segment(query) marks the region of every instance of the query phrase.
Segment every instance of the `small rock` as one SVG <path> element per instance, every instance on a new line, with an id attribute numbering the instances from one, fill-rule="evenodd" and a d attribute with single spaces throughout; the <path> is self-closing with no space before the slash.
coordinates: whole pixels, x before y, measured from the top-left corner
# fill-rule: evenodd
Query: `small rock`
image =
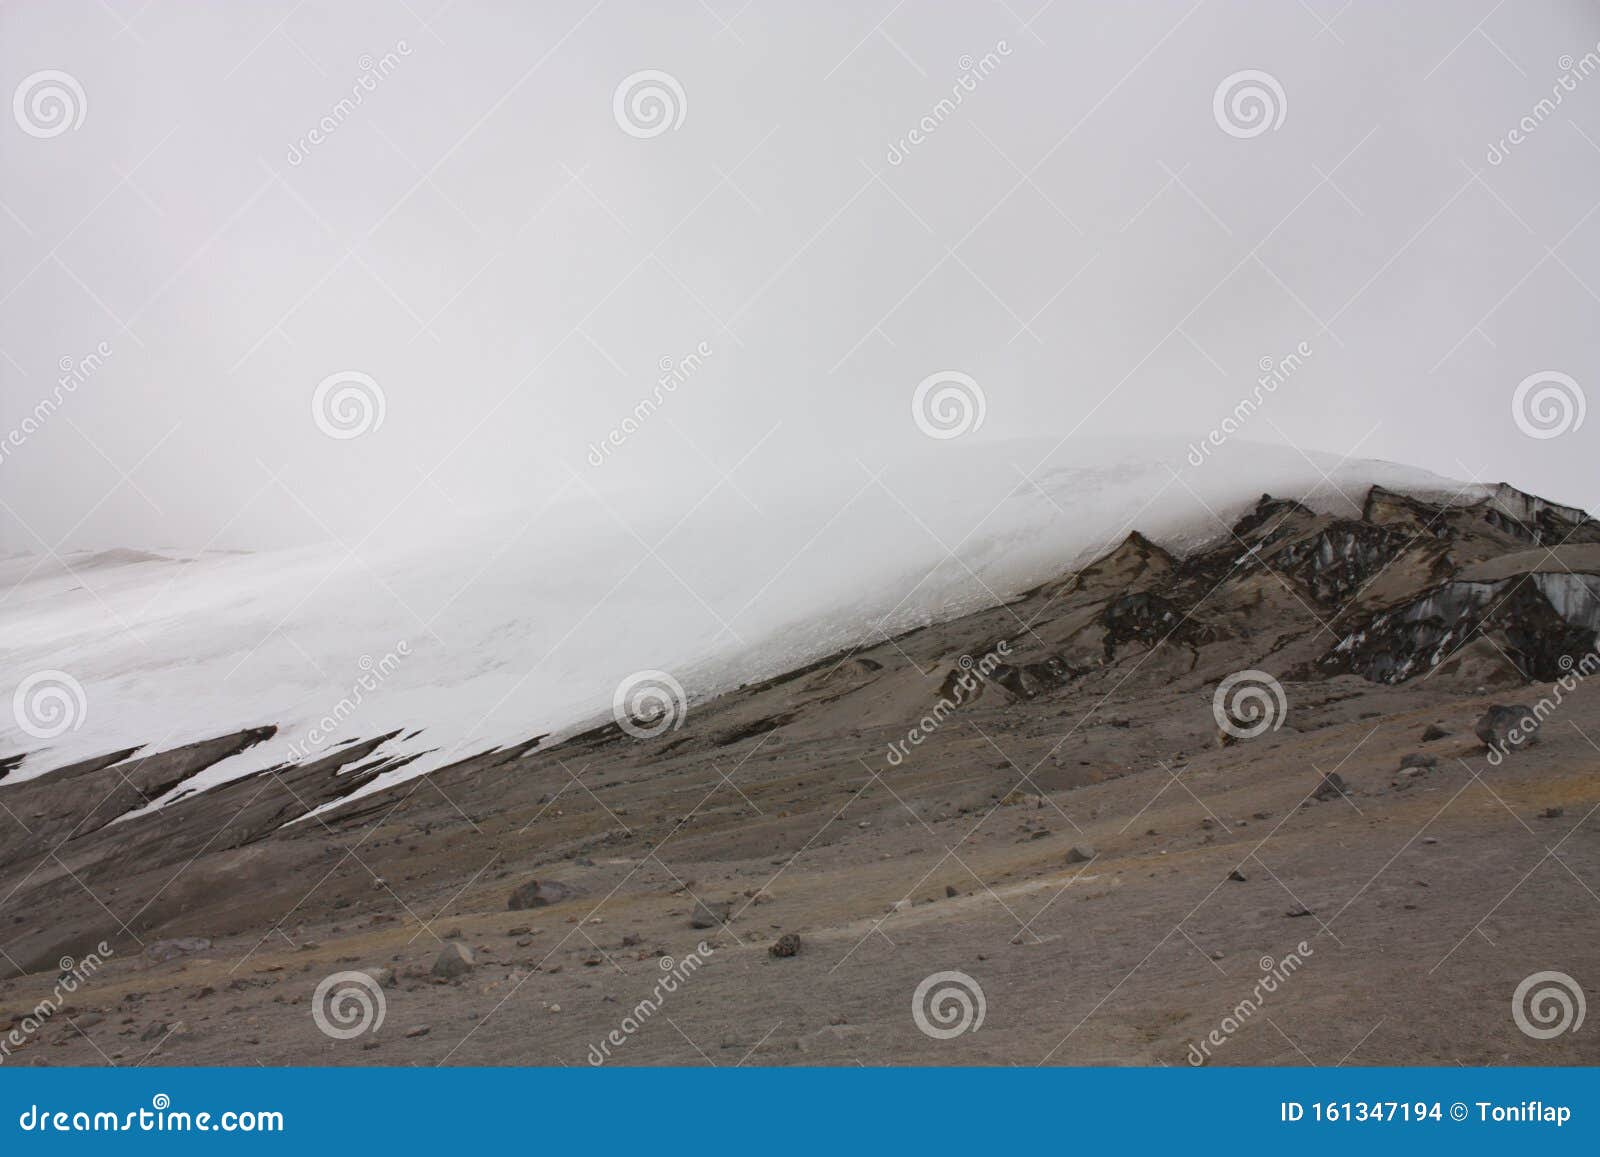
<path id="1" fill-rule="evenodd" d="M 576 890 L 567 885 L 548 880 L 530 880 L 513 891 L 508 900 L 508 909 L 514 911 L 538 908 L 562 902 L 576 895 Z"/>
<path id="2" fill-rule="evenodd" d="M 796 933 L 790 932 L 782 935 L 769 948 L 770 955 L 776 958 L 786 958 L 796 956 L 800 951 L 802 946 L 800 937 Z"/>
<path id="3" fill-rule="evenodd" d="M 1312 910 L 1303 906 L 1297 906 L 1283 913 L 1286 917 L 1293 918 L 1307 917 L 1313 915 Z"/>
<path id="4" fill-rule="evenodd" d="M 945 896 L 948 898 L 954 898 L 960 895 L 959 891 L 952 885 L 947 885 L 945 889 Z"/>
<path id="5" fill-rule="evenodd" d="M 1400 769 L 1432 769 L 1437 767 L 1438 761 L 1437 756 L 1421 753 L 1409 753 L 1401 758 Z"/>
<path id="6" fill-rule="evenodd" d="M 1449 736 L 1450 733 L 1435 725 L 1429 725 L 1424 731 L 1421 736 L 1422 742 L 1432 742 Z"/>
<path id="7" fill-rule="evenodd" d="M 690 919 L 690 928 L 703 929 L 719 927 L 727 923 L 731 915 L 732 906 L 730 902 L 722 902 L 713 904 L 698 903 Z"/>
<path id="8" fill-rule="evenodd" d="M 1351 793 L 1349 786 L 1337 772 L 1325 773 L 1317 789 L 1312 793 L 1311 798 L 1320 801 L 1340 798 Z"/>
<path id="9" fill-rule="evenodd" d="M 184 937 L 153 942 L 145 947 L 144 954 L 148 959 L 159 963 L 169 961 L 179 957 L 209 950 L 212 946 L 211 940 L 198 937 Z"/>
<path id="10" fill-rule="evenodd" d="M 429 1034 L 431 1030 L 431 1026 L 427 1025 L 419 1025 L 407 1030 L 404 1035 L 408 1038 L 418 1038 L 423 1037 Z"/>
<path id="11" fill-rule="evenodd" d="M 1229 873 L 1227 880 L 1234 882 L 1246 882 L 1247 878 L 1240 869 L 1236 868 Z"/>
<path id="12" fill-rule="evenodd" d="M 1066 855 L 1066 863 L 1079 863 L 1091 861 L 1097 855 L 1092 847 L 1080 846 L 1075 845 L 1069 849 Z"/>
<path id="13" fill-rule="evenodd" d="M 1564 813 L 1564 808 L 1559 806 L 1555 806 L 1544 809 L 1540 814 L 1541 818 L 1551 819 L 1561 817 Z"/>
<path id="14" fill-rule="evenodd" d="M 380 988 L 393 988 L 396 983 L 396 975 L 394 969 L 387 967 L 375 967 L 364 970 Z"/>
<path id="15" fill-rule="evenodd" d="M 475 967 L 475 958 L 471 948 L 457 941 L 448 941 L 442 948 L 432 966 L 431 973 L 434 978 L 453 979 L 468 973 Z"/>

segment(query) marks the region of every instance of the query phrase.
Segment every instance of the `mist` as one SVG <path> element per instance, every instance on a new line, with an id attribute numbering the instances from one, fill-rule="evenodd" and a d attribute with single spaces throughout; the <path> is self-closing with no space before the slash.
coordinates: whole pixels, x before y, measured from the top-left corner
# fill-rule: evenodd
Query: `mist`
<path id="1" fill-rule="evenodd" d="M 1236 422 L 1208 455 L 1249 458 L 1252 442 L 1404 463 L 1463 481 L 1501 481 L 1594 511 L 1597 419 L 1581 422 L 1599 351 L 1600 13 L 1589 3 L 1257 4 L 1025 5 L 328 3 L 142 7 L 74 1 L 0 9 L 0 74 L 15 100 L 0 141 L 0 552 L 42 555 L 91 548 L 257 549 L 326 540 L 417 538 L 489 510 L 532 508 L 567 491 L 700 497 L 713 487 L 802 488 L 815 472 L 947 449 L 913 413 L 919 385 L 942 374 L 966 441 L 1159 438 L 1196 446 Z"/>

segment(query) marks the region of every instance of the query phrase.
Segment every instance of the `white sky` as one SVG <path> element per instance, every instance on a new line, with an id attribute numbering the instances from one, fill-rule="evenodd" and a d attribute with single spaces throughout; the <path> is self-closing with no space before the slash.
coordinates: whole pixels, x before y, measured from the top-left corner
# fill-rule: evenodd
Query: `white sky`
<path id="1" fill-rule="evenodd" d="M 1313 352 L 1240 437 L 1415 464 L 1451 477 L 1503 481 L 1596 510 L 1600 413 L 1556 438 L 1529 438 L 1512 418 L 1517 383 L 1544 370 L 1565 373 L 1600 406 L 1600 72 L 1583 80 L 1497 165 L 1486 156 L 1600 39 L 1600 8 L 1573 2 L 1150 3 L 637 3 L 139 3 L 134 0 L 12 0 L 0 8 L 0 91 L 12 95 L 40 70 L 67 72 L 83 90 L 83 123 L 51 137 L 24 132 L 25 113 L 0 118 L 0 442 L 50 393 L 61 363 L 110 347 L 103 365 L 0 461 L 0 554 L 116 545 L 238 548 L 407 535 L 462 512 L 537 502 L 577 474 L 593 487 L 703 490 L 725 476 L 768 484 L 817 446 L 876 457 L 932 443 L 911 420 L 912 391 L 938 370 L 970 374 L 986 400 L 980 440 L 1022 436 L 1203 438 L 1251 388 L 1260 359 Z M 351 440 L 327 437 L 312 418 L 317 383 L 347 369 L 370 375 L 385 398 L 383 425 Z M 644 140 L 622 131 L 612 101 L 622 79 L 647 68 L 671 73 L 686 94 L 679 127 Z M 1286 98 L 1281 126 L 1246 139 L 1223 132 L 1212 111 L 1219 82 L 1246 68 L 1271 73 Z M 680 360 L 704 343 L 712 354 L 598 469 L 585 457 L 651 390 L 661 359 Z M 955 87 L 964 59 L 995 52 L 999 64 L 897 165 L 888 152 Z M 394 52 L 399 64 L 346 116 L 332 112 L 372 59 Z M 338 126 L 291 164 L 293 146 L 330 114 Z"/>

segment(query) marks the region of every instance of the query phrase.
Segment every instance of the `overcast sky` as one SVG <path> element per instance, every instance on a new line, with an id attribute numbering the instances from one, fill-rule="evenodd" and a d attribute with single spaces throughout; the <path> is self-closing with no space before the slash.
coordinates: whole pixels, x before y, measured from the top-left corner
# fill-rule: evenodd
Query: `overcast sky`
<path id="1" fill-rule="evenodd" d="M 936 373 L 967 402 L 962 437 L 1206 437 L 1253 391 L 1262 362 L 1298 361 L 1216 453 L 1248 456 L 1248 439 L 1404 462 L 1600 509 L 1600 414 L 1579 415 L 1600 384 L 1600 7 L 1586 2 L 1289 3 L 847 2 L 564 3 L 140 3 L 135 0 L 9 0 L 0 10 L 0 82 L 13 99 L 0 141 L 0 553 L 121 545 L 243 548 L 418 530 L 455 512 L 536 501 L 577 473 L 597 487 L 696 485 L 787 468 L 815 445 L 871 456 L 943 446 L 911 410 L 919 384 Z M 671 391 L 658 388 L 662 364 L 687 367 Z"/>

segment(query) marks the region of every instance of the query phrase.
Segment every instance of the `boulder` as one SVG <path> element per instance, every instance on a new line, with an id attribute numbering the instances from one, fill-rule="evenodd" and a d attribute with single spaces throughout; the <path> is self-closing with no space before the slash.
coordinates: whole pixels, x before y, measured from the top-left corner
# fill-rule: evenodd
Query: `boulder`
<path id="1" fill-rule="evenodd" d="M 470 972 L 475 967 L 475 957 L 471 948 L 457 941 L 449 941 L 444 944 L 431 969 L 431 973 L 435 978 L 454 979 Z"/>
<path id="2" fill-rule="evenodd" d="M 573 897 L 577 892 L 570 886 L 549 880 L 530 880 L 511 892 L 508 902 L 508 909 L 514 911 L 526 910 L 556 904 Z"/>
<path id="3" fill-rule="evenodd" d="M 1525 706 L 1496 704 L 1490 706 L 1477 721 L 1474 728 L 1475 735 L 1486 747 L 1507 753 L 1535 743 L 1540 722 L 1531 709 Z"/>

